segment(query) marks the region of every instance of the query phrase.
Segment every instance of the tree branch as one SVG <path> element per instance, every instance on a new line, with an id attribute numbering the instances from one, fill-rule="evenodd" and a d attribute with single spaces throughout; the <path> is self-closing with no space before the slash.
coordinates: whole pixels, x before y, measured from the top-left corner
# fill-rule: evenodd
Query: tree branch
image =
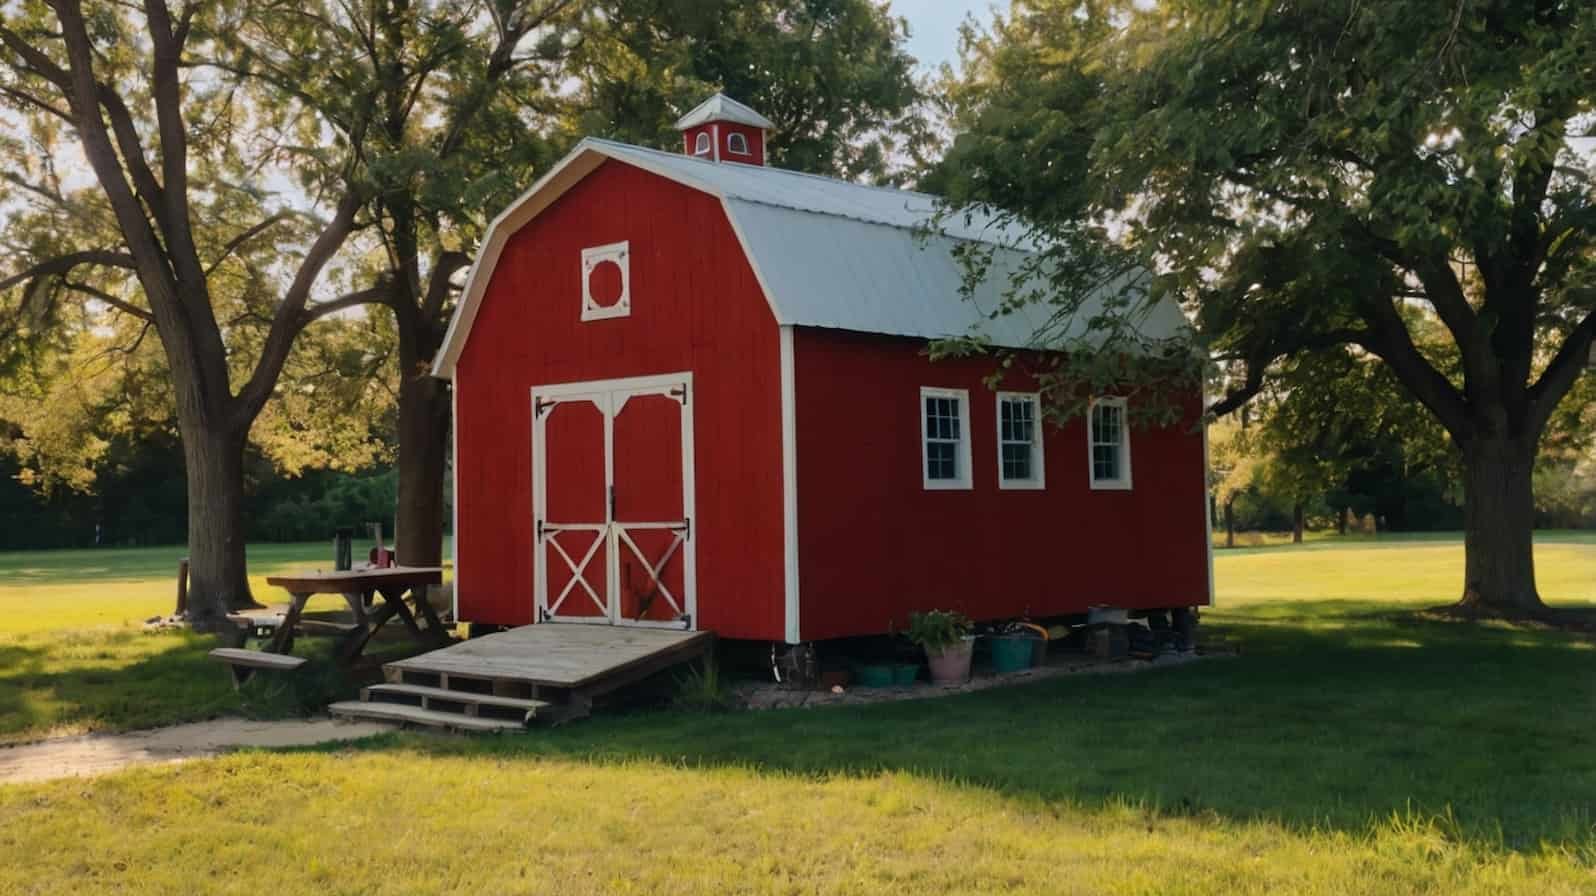
<path id="1" fill-rule="evenodd" d="M 179 280 L 197 283 L 204 281 L 204 273 L 194 241 L 188 206 L 187 135 L 182 106 L 182 81 L 179 74 L 181 47 L 164 0 L 144 0 L 153 51 L 153 74 L 151 79 L 159 139 L 164 207 L 164 234 L 171 259 Z M 181 28 L 186 32 L 189 23 L 186 18 Z"/>
<path id="2" fill-rule="evenodd" d="M 1570 390 L 1580 374 L 1590 362 L 1592 346 L 1596 344 L 1596 311 L 1591 311 L 1572 331 L 1540 378 L 1528 391 L 1529 404 L 1526 416 L 1526 432 L 1537 439 L 1556 406 Z"/>
<path id="3" fill-rule="evenodd" d="M 432 321 L 440 315 L 448 296 L 454 290 L 451 281 L 454 274 L 470 264 L 470 257 L 464 253 L 455 251 L 445 251 L 437 258 L 432 269 L 427 291 L 422 304 L 422 317 L 424 321 Z"/>
<path id="4" fill-rule="evenodd" d="M 68 289 L 89 296 L 122 312 L 150 323 L 154 323 L 154 315 L 150 312 L 125 301 L 103 290 L 88 284 L 63 279 L 63 285 Z"/>
<path id="5" fill-rule="evenodd" d="M 227 242 L 217 257 L 206 267 L 204 272 L 207 277 L 228 258 L 243 245 L 261 233 L 292 216 L 290 212 L 278 212 L 257 223 L 234 237 Z"/>
<path id="6" fill-rule="evenodd" d="M 108 266 L 129 269 L 135 269 L 134 259 L 128 254 L 104 250 L 89 250 L 60 256 L 41 262 L 21 272 L 0 280 L 0 291 L 43 277 L 58 275 L 63 276 L 79 266 L 88 265 Z"/>
<path id="7" fill-rule="evenodd" d="M 387 282 L 380 282 L 378 285 L 346 294 L 335 299 L 309 306 L 302 313 L 302 326 L 342 310 L 370 304 L 386 304 L 389 298 L 391 288 Z"/>
<path id="8" fill-rule="evenodd" d="M 1438 419 L 1460 446 L 1465 443 L 1471 432 L 1466 400 L 1453 384 L 1422 356 L 1413 341 L 1406 325 L 1391 302 L 1381 297 L 1373 297 L 1366 305 L 1367 319 L 1371 326 L 1370 332 L 1357 343 L 1386 362 L 1393 372 Z"/>
<path id="9" fill-rule="evenodd" d="M 305 323 L 303 312 L 311 289 L 324 268 L 353 230 L 355 216 L 363 202 L 352 189 L 341 200 L 334 215 L 311 246 L 276 311 L 259 360 L 252 375 L 239 394 L 239 413 L 246 415 L 243 419 L 251 420 L 266 401 L 286 359 L 294 338 Z"/>

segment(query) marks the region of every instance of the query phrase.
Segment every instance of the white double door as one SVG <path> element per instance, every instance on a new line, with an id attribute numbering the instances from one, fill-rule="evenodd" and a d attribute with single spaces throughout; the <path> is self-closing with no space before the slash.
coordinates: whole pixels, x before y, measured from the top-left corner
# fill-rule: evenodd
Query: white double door
<path id="1" fill-rule="evenodd" d="M 693 435 L 690 373 L 533 387 L 534 588 L 538 620 L 695 629 L 696 606 L 693 518 Z"/>

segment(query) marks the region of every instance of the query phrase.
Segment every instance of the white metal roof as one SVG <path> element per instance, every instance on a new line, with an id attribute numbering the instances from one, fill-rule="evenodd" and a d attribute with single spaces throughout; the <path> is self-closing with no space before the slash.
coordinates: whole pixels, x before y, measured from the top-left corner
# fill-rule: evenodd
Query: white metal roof
<path id="1" fill-rule="evenodd" d="M 678 120 L 675 126 L 679 131 L 712 121 L 728 121 L 772 131 L 776 127 L 770 120 L 753 109 L 721 93 L 717 93 Z"/>
<path id="2" fill-rule="evenodd" d="M 922 193 L 874 187 L 773 168 L 712 161 L 589 138 L 492 222 L 435 366 L 434 375 L 450 378 L 491 272 L 508 237 L 608 158 L 629 164 L 719 198 L 757 276 L 778 324 L 932 339 L 977 334 L 1002 347 L 1029 347 L 1042 322 L 1045 309 L 1031 305 L 992 320 L 988 315 L 1003 301 L 1011 276 L 1028 258 L 1026 234 L 974 209 L 937 220 L 936 198 Z M 952 254 L 961 239 L 992 245 L 993 263 L 984 281 L 964 294 L 965 266 Z M 1139 325 L 1144 336 L 1155 339 L 1172 337 L 1186 327 L 1185 317 L 1171 300 L 1144 310 Z M 1088 302 L 1076 315 L 1072 330 L 1083 330 L 1099 303 Z"/>

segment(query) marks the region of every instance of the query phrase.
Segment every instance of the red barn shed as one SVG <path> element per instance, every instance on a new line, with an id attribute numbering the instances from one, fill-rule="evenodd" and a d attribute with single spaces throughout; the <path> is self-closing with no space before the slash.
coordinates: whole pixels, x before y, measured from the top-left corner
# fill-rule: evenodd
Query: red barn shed
<path id="1" fill-rule="evenodd" d="M 1042 421 L 1036 395 L 1019 382 L 989 390 L 990 361 L 929 361 L 928 340 L 982 329 L 998 344 L 1024 346 L 1038 323 L 1021 312 L 994 324 L 980 310 L 1001 294 L 1000 276 L 961 296 L 963 268 L 950 252 L 962 240 L 994 245 L 1000 265 L 1024 261 L 1009 234 L 977 215 L 958 217 L 929 239 L 920 229 L 934 213 L 934 197 L 764 167 L 768 120 L 718 95 L 683 119 L 684 154 L 587 139 L 491 223 L 434 372 L 455 384 L 455 560 L 457 619 L 504 625 L 564 621 L 708 629 L 724 637 L 795 642 L 886 632 L 916 609 L 953 608 L 979 619 L 1080 613 L 1093 606 L 1156 609 L 1207 604 L 1212 594 L 1204 438 L 1192 419 L 1161 429 L 1130 429 L 1123 399 L 1104 395 L 1089 416 L 1059 428 Z M 1172 335 L 1186 324 L 1177 307 L 1164 304 L 1148 311 L 1141 325 L 1153 335 Z"/>

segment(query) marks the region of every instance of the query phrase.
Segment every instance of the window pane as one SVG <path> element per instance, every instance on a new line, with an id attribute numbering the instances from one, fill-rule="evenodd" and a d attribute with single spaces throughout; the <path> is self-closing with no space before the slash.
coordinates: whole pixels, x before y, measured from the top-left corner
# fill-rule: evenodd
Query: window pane
<path id="1" fill-rule="evenodd" d="M 1028 480 L 1032 478 L 1031 467 L 1031 448 L 1025 444 L 1003 444 L 1001 448 L 1003 478 L 1007 480 Z"/>
<path id="2" fill-rule="evenodd" d="M 1120 478 L 1119 467 L 1119 450 L 1117 446 L 1111 445 L 1093 445 L 1093 474 L 1095 480 L 1116 480 Z"/>
<path id="3" fill-rule="evenodd" d="M 957 444 L 953 442 L 934 441 L 927 443 L 926 449 L 927 463 L 927 478 L 935 480 L 946 480 L 957 479 Z"/>

